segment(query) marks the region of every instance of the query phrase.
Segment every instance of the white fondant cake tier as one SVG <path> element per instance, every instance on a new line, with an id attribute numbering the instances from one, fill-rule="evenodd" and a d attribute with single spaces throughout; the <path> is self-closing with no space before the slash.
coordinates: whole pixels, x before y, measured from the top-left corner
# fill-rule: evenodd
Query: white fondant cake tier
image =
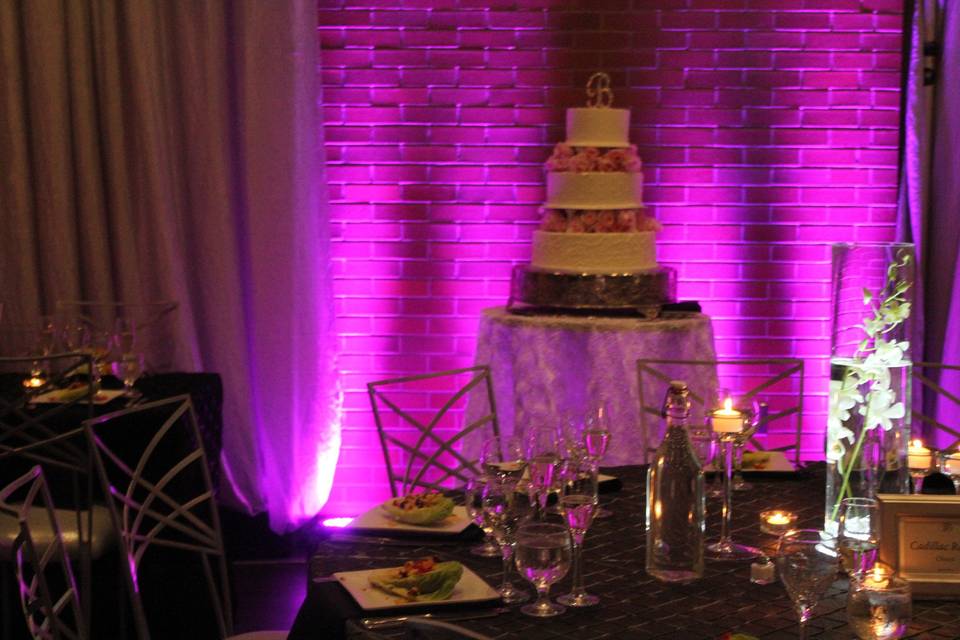
<path id="1" fill-rule="evenodd" d="M 626 109 L 604 108 L 569 108 L 566 113 L 566 120 L 567 144 L 577 147 L 628 147 L 629 123 L 630 111 Z"/>
<path id="2" fill-rule="evenodd" d="M 580 209 L 595 210 L 628 209 L 642 207 L 643 173 L 609 172 L 547 172 L 547 190 L 546 207 L 556 209 Z"/>
<path id="3" fill-rule="evenodd" d="M 567 273 L 605 274 L 634 273 L 656 268 L 655 232 L 611 233 L 559 233 L 536 230 L 533 237 L 532 265 L 538 268 Z"/>

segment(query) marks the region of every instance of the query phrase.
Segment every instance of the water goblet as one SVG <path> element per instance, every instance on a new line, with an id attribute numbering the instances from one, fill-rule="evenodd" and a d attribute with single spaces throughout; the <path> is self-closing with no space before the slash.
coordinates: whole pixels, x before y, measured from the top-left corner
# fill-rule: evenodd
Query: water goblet
<path id="1" fill-rule="evenodd" d="M 571 560 L 571 539 L 566 526 L 552 523 L 528 523 L 519 528 L 516 535 L 516 565 L 521 574 L 535 586 L 538 596 L 536 602 L 522 606 L 521 613 L 536 617 L 551 617 L 565 612 L 565 607 L 551 602 L 549 598 L 550 586 L 564 577 L 570 568 Z"/>
<path id="2" fill-rule="evenodd" d="M 141 354 L 129 353 L 122 355 L 116 360 L 111 363 L 111 369 L 114 376 L 121 380 L 124 385 L 124 389 L 123 396 L 131 399 L 139 398 L 142 394 L 133 388 L 135 383 L 143 373 L 143 357 Z"/>
<path id="3" fill-rule="evenodd" d="M 852 579 L 847 604 L 847 618 L 849 625 L 861 640 L 894 640 L 902 637 L 908 629 L 912 615 L 912 599 L 910 583 L 898 577 L 883 572 L 878 569 L 873 573 L 869 572 L 863 576 Z"/>
<path id="4" fill-rule="evenodd" d="M 836 539 L 828 533 L 817 530 L 803 529 L 789 531 L 781 536 L 778 544 L 776 560 L 778 572 L 787 592 L 797 611 L 799 619 L 799 639 L 806 639 L 807 625 L 819 600 L 836 578 L 837 570 L 837 560 L 835 550 Z"/>
<path id="5" fill-rule="evenodd" d="M 587 592 L 584 584 L 582 566 L 582 554 L 584 538 L 591 525 L 598 507 L 598 484 L 596 467 L 590 460 L 581 460 L 570 463 L 571 471 L 564 484 L 559 502 L 560 510 L 570 531 L 573 544 L 573 582 L 570 593 L 560 596 L 557 601 L 567 606 L 580 607 L 594 606 L 599 603 L 599 598 Z"/>
<path id="6" fill-rule="evenodd" d="M 852 578 L 860 578 L 875 565 L 879 546 L 879 504 L 874 498 L 844 498 L 840 504 L 837 543 L 842 568 Z"/>
<path id="7" fill-rule="evenodd" d="M 502 555 L 493 535 L 493 531 L 483 517 L 482 504 L 483 489 L 487 481 L 486 476 L 473 476 L 467 480 L 464 489 L 465 507 L 469 516 L 474 523 L 484 531 L 485 535 L 483 543 L 471 547 L 470 553 L 482 557 L 498 557 Z"/>
<path id="8" fill-rule="evenodd" d="M 538 506 L 538 519 L 544 519 L 547 513 L 546 509 L 550 492 L 556 481 L 556 476 L 561 469 L 561 465 L 563 458 L 561 450 L 561 439 L 557 429 L 548 427 L 538 427 L 531 430 L 525 439 L 525 454 L 529 471 L 529 485 L 531 502 Z"/>
<path id="9" fill-rule="evenodd" d="M 483 442 L 479 460 L 485 474 L 496 476 L 504 480 L 511 480 L 515 486 L 522 477 L 526 469 L 526 460 L 525 460 L 522 440 L 518 437 L 501 435 L 489 438 Z"/>
<path id="10" fill-rule="evenodd" d="M 515 587 L 509 579 L 516 541 L 515 536 L 517 528 L 526 515 L 522 504 L 524 499 L 518 499 L 515 493 L 516 483 L 491 474 L 482 488 L 482 516 L 492 531 L 501 552 L 503 577 L 498 592 L 505 603 L 518 603 L 529 599 L 529 593 Z"/>

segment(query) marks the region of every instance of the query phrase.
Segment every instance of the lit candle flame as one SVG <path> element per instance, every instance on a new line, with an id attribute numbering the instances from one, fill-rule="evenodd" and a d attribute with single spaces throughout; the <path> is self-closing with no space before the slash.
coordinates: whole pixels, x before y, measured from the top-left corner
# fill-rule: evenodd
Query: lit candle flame
<path id="1" fill-rule="evenodd" d="M 724 404 L 724 410 L 729 411 L 733 410 L 732 409 L 733 402 L 732 398 L 729 397 L 725 399 Z"/>
<path id="2" fill-rule="evenodd" d="M 775 512 L 768 517 L 768 523 L 775 525 L 782 525 L 790 523 L 790 518 L 782 512 Z"/>

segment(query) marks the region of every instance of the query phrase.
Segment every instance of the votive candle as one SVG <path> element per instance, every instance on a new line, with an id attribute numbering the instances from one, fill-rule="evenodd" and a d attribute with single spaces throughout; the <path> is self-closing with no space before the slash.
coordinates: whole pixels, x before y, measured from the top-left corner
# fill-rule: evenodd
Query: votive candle
<path id="1" fill-rule="evenodd" d="M 762 532 L 772 535 L 779 536 L 792 529 L 796 528 L 797 514 L 786 510 L 771 510 L 760 513 L 760 527 Z"/>
<path id="2" fill-rule="evenodd" d="M 916 439 L 910 442 L 908 449 L 908 468 L 914 470 L 921 470 L 925 471 L 930 468 L 932 461 L 932 453 L 930 449 L 923 446 L 922 440 Z"/>
<path id="3" fill-rule="evenodd" d="M 724 408 L 715 410 L 711 414 L 712 430 L 719 433 L 740 433 L 743 428 L 743 414 L 739 411 L 732 408 L 732 398 L 727 398 L 724 403 Z"/>

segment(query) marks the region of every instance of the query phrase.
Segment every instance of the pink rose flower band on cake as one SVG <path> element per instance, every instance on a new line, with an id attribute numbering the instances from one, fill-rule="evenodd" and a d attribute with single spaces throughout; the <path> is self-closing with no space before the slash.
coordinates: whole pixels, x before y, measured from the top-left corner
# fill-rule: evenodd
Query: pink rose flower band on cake
<path id="1" fill-rule="evenodd" d="M 630 145 L 625 148 L 612 148 L 602 153 L 597 147 L 574 147 L 562 142 L 555 145 L 553 152 L 545 164 L 547 170 L 557 172 L 618 172 L 639 173 L 642 169 L 642 162 L 637 153 L 636 145 Z"/>

